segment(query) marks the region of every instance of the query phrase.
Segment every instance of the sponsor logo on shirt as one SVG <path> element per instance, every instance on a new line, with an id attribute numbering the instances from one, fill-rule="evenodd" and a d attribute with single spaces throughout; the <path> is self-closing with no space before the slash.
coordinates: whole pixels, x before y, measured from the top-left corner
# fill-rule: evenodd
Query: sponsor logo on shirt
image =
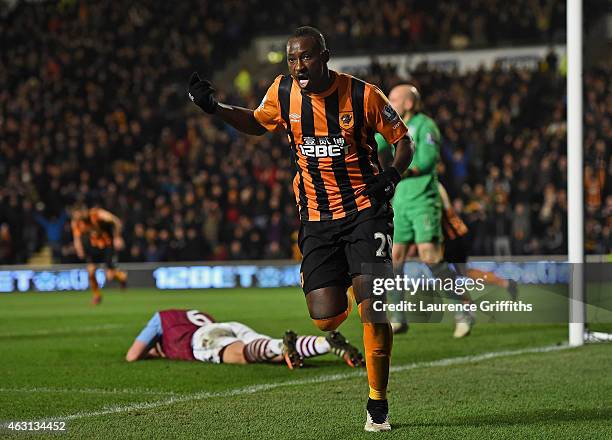
<path id="1" fill-rule="evenodd" d="M 396 121 L 399 117 L 399 116 L 395 110 L 394 110 L 390 104 L 387 104 L 383 109 L 382 113 L 384 118 L 387 122 L 392 122 Z"/>
<path id="2" fill-rule="evenodd" d="M 297 145 L 302 155 L 308 157 L 336 157 L 348 153 L 349 147 L 344 137 L 340 136 L 318 136 L 312 137 L 306 136 L 302 138 L 302 143 Z"/>

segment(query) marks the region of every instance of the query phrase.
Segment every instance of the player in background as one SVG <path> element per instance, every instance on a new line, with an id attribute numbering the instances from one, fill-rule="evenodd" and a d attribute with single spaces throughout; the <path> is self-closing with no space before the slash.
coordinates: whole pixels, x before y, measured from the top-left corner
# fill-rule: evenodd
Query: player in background
<path id="1" fill-rule="evenodd" d="M 435 122 L 421 111 L 421 95 L 416 87 L 410 84 L 402 84 L 393 88 L 389 95 L 390 102 L 408 126 L 409 132 L 415 143 L 415 155 L 410 166 L 402 175 L 402 179 L 397 186 L 393 200 L 394 216 L 393 263 L 395 274 L 402 275 L 405 262 L 408 260 L 411 245 L 416 243 L 419 259 L 429 267 L 433 277 L 443 279 L 456 278 L 458 274 L 444 259 L 442 243 L 443 239 L 441 224 L 442 216 L 442 204 L 438 190 L 438 180 L 436 167 L 439 157 L 440 132 Z M 406 313 L 393 314 L 393 333 L 405 333 L 408 329 Z M 392 147 L 381 135 L 377 134 L 376 138 L 380 154 L 393 154 Z M 397 302 L 403 300 L 403 291 L 395 292 Z"/>
<path id="2" fill-rule="evenodd" d="M 459 264 L 467 262 L 467 247 L 462 239 L 467 233 L 467 227 L 454 211 L 445 188 L 438 181 L 435 167 L 439 158 L 439 148 L 440 134 L 435 122 L 421 112 L 421 101 L 420 94 L 414 86 L 407 84 L 395 87 L 390 94 L 390 100 L 404 119 L 417 146 L 414 160 L 406 174 L 406 179 L 399 184 L 393 202 L 395 211 L 394 264 L 396 273 L 402 273 L 403 263 L 414 254 L 413 248 L 415 243 L 420 260 L 430 265 L 434 276 L 439 273 L 446 277 L 455 277 L 460 274 L 473 278 L 481 278 L 488 284 L 493 284 L 506 288 L 513 299 L 517 299 L 517 284 L 512 280 L 504 280 L 492 273 L 473 269 L 467 269 Z M 455 337 L 463 337 L 469 335 L 475 318 L 469 313 L 458 313 L 456 317 Z M 407 331 L 408 327 L 405 314 L 400 314 L 393 320 L 394 332 L 399 333 Z M 390 146 L 381 137 L 377 136 L 379 150 L 384 155 L 392 154 Z M 462 299 L 467 302 L 472 301 L 467 294 Z"/>
<path id="3" fill-rule="evenodd" d="M 122 235 L 122 222 L 114 215 L 108 211 L 100 208 L 92 208 L 90 209 L 75 209 L 72 215 L 71 226 L 75 249 L 78 257 L 86 262 L 90 286 L 92 290 L 92 304 L 97 305 L 102 301 L 102 294 L 95 275 L 98 264 L 104 264 L 106 269 L 105 273 L 107 281 L 117 280 L 120 284 L 121 288 L 125 288 L 127 281 L 127 273 L 116 267 L 117 260 L 116 251 L 121 250 L 124 245 Z"/>
<path id="4" fill-rule="evenodd" d="M 299 247 L 303 256 L 301 265 L 302 285 L 310 315 L 317 327 L 325 332 L 335 330 L 348 316 L 347 288 L 352 285 L 363 325 L 365 355 L 370 391 L 366 408 L 366 431 L 389 431 L 387 390 L 392 342 L 392 330 L 385 316 L 374 312 L 372 305 L 374 299 L 372 281 L 379 271 L 392 271 L 391 258 L 392 211 L 389 201 L 400 178 L 412 158 L 413 146 L 406 127 L 383 93 L 376 87 L 349 75 L 329 70 L 327 65 L 330 55 L 323 36 L 317 29 L 307 26 L 296 29 L 287 44 L 287 60 L 289 75 L 279 75 L 269 88 L 259 107 L 253 110 L 217 102 L 212 84 L 195 73 L 191 76 L 188 92 L 190 99 L 207 113 L 215 115 L 241 132 L 261 136 L 267 131 L 286 132 L 295 166 L 294 188 L 301 221 Z M 383 171 L 378 160 L 374 135 L 378 131 L 391 144 L 396 144 L 396 153 L 392 165 Z"/>
<path id="5" fill-rule="evenodd" d="M 292 331 L 287 331 L 282 339 L 275 339 L 262 334 L 239 322 L 216 322 L 210 315 L 194 310 L 180 310 L 175 309 L 156 312 L 136 338 L 126 355 L 126 360 L 130 362 L 150 358 L 164 358 L 180 360 L 195 360 L 212 363 L 243 364 L 262 362 L 280 363 L 285 362 L 290 369 L 303 367 L 304 359 L 325 354 L 331 352 L 342 359 L 353 368 L 363 366 L 363 357 L 357 348 L 353 346 L 337 331 L 331 332 L 326 336 L 298 336 Z"/>

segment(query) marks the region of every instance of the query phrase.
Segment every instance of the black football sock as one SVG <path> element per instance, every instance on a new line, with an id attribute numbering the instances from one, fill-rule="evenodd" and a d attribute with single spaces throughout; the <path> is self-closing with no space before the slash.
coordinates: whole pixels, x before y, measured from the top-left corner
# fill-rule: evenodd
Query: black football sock
<path id="1" fill-rule="evenodd" d="M 388 400 L 376 400 L 369 398 L 367 404 L 367 410 L 371 417 L 373 422 L 377 424 L 381 424 L 385 422 L 388 414 Z"/>

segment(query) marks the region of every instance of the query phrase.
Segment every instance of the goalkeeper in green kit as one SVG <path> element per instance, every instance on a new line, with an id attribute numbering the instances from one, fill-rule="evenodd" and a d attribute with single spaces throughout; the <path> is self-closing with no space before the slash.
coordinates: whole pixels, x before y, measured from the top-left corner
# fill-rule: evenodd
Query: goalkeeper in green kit
<path id="1" fill-rule="evenodd" d="M 394 231 L 392 255 L 395 274 L 402 274 L 404 263 L 408 257 L 411 245 L 416 245 L 420 260 L 429 266 L 433 277 L 445 279 L 458 277 L 455 269 L 443 260 L 442 209 L 442 204 L 438 189 L 438 180 L 436 168 L 439 158 L 440 132 L 435 122 L 421 111 L 421 98 L 416 86 L 404 84 L 393 87 L 389 95 L 390 104 L 400 115 L 406 124 L 416 147 L 412 163 L 402 176 L 402 180 L 398 183 L 392 203 L 394 211 Z M 393 318 L 391 323 L 395 334 L 407 331 L 408 327 L 405 313 Z M 467 337 L 474 319 L 469 315 L 456 316 L 458 326 Z M 376 134 L 379 156 L 393 154 L 392 148 L 381 135 Z"/>

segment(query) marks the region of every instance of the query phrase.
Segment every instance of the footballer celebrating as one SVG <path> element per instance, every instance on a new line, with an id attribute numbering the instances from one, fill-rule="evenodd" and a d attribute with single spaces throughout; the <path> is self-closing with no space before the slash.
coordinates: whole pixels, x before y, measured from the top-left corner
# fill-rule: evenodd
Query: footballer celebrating
<path id="1" fill-rule="evenodd" d="M 195 310 L 184 310 L 173 309 L 156 312 L 134 341 L 126 355 L 127 362 L 151 358 L 165 358 L 177 360 L 194 360 L 211 363 L 244 364 L 263 362 L 277 363 L 285 362 L 290 369 L 302 367 L 305 358 L 318 356 L 331 352 L 345 361 L 352 368 L 363 366 L 363 357 L 357 348 L 353 346 L 338 332 L 331 332 L 326 336 L 298 336 L 292 331 L 287 331 L 282 339 L 275 339 L 257 332 L 251 328 L 239 322 L 217 322 L 208 314 Z"/>
<path id="2" fill-rule="evenodd" d="M 101 291 L 95 276 L 97 265 L 103 263 L 106 269 L 106 280 L 111 281 L 116 279 L 124 289 L 127 282 L 127 273 L 118 269 L 116 265 L 116 251 L 123 248 L 123 240 L 121 235 L 122 223 L 117 217 L 108 211 L 100 208 L 92 208 L 90 209 L 76 209 L 73 213 L 71 223 L 74 245 L 78 258 L 86 261 L 89 280 L 92 291 L 92 304 L 97 305 L 102 301 Z"/>
<path id="3" fill-rule="evenodd" d="M 278 76 L 269 88 L 259 107 L 255 110 L 220 103 L 216 100 L 212 84 L 194 72 L 189 83 L 189 98 L 207 113 L 215 115 L 245 134 L 261 135 L 268 131 L 283 131 L 287 135 L 296 171 L 293 184 L 301 222 L 298 244 L 303 256 L 301 266 L 302 285 L 310 316 L 318 328 L 324 331 L 334 331 L 346 318 L 349 312 L 346 291 L 352 285 L 363 325 L 363 336 L 369 388 L 365 430 L 370 431 L 386 431 L 391 429 L 388 416 L 387 389 L 392 342 L 392 330 L 385 316 L 377 316 L 371 306 L 373 301 L 372 280 L 378 270 L 391 271 L 391 243 L 393 213 L 389 203 L 396 185 L 412 159 L 413 145 L 406 126 L 382 92 L 376 87 L 349 75 L 330 70 L 327 65 L 330 55 L 323 36 L 317 29 L 306 26 L 296 29 L 287 42 L 287 59 L 289 74 Z M 387 142 L 397 147 L 392 166 L 383 171 L 378 160 L 374 134 L 380 132 Z"/>

